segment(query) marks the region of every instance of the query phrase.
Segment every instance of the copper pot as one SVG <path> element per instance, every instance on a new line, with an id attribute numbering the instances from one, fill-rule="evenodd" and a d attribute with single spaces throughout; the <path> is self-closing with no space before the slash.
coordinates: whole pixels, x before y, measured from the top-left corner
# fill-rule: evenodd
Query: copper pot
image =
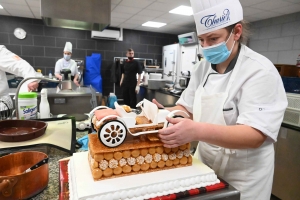
<path id="1" fill-rule="evenodd" d="M 4 200 L 27 199 L 41 192 L 47 187 L 49 179 L 49 172 L 48 163 L 44 164 L 33 170 L 26 173 L 24 171 L 33 166 L 40 161 L 48 157 L 47 155 L 41 152 L 33 151 L 27 151 L 23 152 L 13 153 L 0 158 L 0 199 Z"/>

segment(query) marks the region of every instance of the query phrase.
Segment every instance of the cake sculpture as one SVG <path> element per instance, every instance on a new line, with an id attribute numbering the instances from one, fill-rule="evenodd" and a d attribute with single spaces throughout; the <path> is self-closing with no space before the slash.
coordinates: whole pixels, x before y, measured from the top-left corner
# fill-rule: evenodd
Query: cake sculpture
<path id="1" fill-rule="evenodd" d="M 141 108 L 141 113 L 131 112 L 133 110 L 126 105 L 121 106 L 115 101 L 115 110 L 108 108 L 95 111 L 93 118 L 93 125 L 98 134 L 89 134 L 89 160 L 90 166 L 94 180 L 98 180 L 115 177 L 135 174 L 149 172 L 166 169 L 188 166 L 192 164 L 192 158 L 190 154 L 190 144 L 185 144 L 175 148 L 165 148 L 157 135 L 158 130 L 171 125 L 166 120 L 166 116 L 173 117 L 188 117 L 188 114 L 181 111 L 175 111 L 159 110 L 156 105 L 145 99 L 137 105 Z"/>
<path id="2" fill-rule="evenodd" d="M 181 113 L 174 111 L 159 110 L 157 106 L 146 100 L 143 100 L 140 113 L 127 106 L 121 106 L 115 103 L 116 110 L 105 107 L 100 107 L 104 109 L 94 111 L 92 118 L 92 125 L 98 134 L 89 134 L 89 152 L 74 153 L 68 164 L 70 200 L 122 199 L 127 200 L 147 199 L 164 195 L 171 194 L 197 188 L 213 185 L 220 182 L 212 169 L 207 166 L 190 155 L 190 143 L 173 148 L 165 148 L 157 135 L 158 130 L 172 125 L 166 121 L 166 116 L 173 117 L 188 117 L 187 113 Z"/>
<path id="3" fill-rule="evenodd" d="M 69 162 L 68 166 L 69 190 L 70 200 L 109 200 L 113 199 L 120 200 L 137 200 L 148 199 L 181 192 L 193 189 L 210 186 L 220 183 L 220 181 L 215 174 L 213 170 L 201 162 L 194 158 L 191 166 L 181 167 L 155 171 L 148 173 L 139 173 L 128 176 L 122 176 L 95 181 L 92 175 L 87 157 L 89 157 L 88 152 L 81 152 L 77 153 L 74 153 Z"/>
<path id="4" fill-rule="evenodd" d="M 114 103 L 115 109 L 108 108 L 103 106 L 101 109 L 94 111 L 94 115 L 92 117 L 92 127 L 97 131 L 99 140 L 106 146 L 111 147 L 116 147 L 123 143 L 128 135 L 131 136 L 143 136 L 147 137 L 151 141 L 156 141 L 160 139 L 154 136 L 156 135 L 159 129 L 165 128 L 170 125 L 166 119 L 167 116 L 172 118 L 181 117 L 190 117 L 186 112 L 178 110 L 170 111 L 163 109 L 158 109 L 156 105 L 145 99 L 136 106 L 141 109 L 141 113 L 138 114 L 129 107 L 125 105 L 121 106 L 116 102 Z"/>

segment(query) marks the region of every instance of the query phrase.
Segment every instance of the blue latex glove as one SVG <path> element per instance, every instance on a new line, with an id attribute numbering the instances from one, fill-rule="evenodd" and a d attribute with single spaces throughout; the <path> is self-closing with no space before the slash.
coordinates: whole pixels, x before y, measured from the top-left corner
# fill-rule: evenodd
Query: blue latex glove
<path id="1" fill-rule="evenodd" d="M 88 149 L 88 135 L 86 135 L 84 136 L 83 137 L 78 139 L 77 142 L 78 143 L 81 145 L 81 148 L 79 149 L 87 151 Z"/>

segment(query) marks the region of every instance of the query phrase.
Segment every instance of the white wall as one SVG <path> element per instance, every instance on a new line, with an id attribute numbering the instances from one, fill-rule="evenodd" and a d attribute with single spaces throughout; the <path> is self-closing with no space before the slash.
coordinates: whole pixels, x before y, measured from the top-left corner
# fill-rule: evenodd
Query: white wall
<path id="1" fill-rule="evenodd" d="M 265 56 L 271 60 L 275 64 L 289 64 L 296 65 L 296 60 L 300 52 L 300 12 L 296 13 L 282 16 L 259 21 L 251 23 L 251 27 L 250 28 L 251 34 L 248 46 L 255 51 Z"/>

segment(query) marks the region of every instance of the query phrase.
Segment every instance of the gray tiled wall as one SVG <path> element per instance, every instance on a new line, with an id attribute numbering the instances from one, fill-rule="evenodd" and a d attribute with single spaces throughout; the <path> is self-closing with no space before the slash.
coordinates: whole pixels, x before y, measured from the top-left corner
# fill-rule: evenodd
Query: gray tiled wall
<path id="1" fill-rule="evenodd" d="M 123 29 L 123 41 L 99 40 L 91 39 L 91 31 L 85 31 L 59 28 L 43 26 L 43 20 L 4 16 L 0 15 L 0 44 L 5 46 L 10 50 L 21 57 L 32 65 L 36 69 L 41 69 L 43 74 L 48 74 L 50 69 L 53 73 L 55 64 L 58 59 L 62 58 L 63 50 L 66 41 L 70 41 L 73 45 L 72 59 L 83 59 L 93 53 L 100 53 L 102 56 L 102 64 L 101 73 L 103 81 L 103 95 L 107 95 L 111 92 L 113 92 L 113 83 L 110 82 L 110 72 L 113 62 L 113 57 L 122 57 L 126 56 L 126 50 L 131 47 L 135 50 L 135 57 L 154 59 L 157 59 L 159 65 L 161 63 L 162 55 L 162 47 L 165 45 L 172 44 L 178 41 L 177 35 Z M 27 32 L 27 36 L 24 40 L 20 40 L 14 37 L 13 32 L 16 27 L 21 27 Z M 116 85 L 116 95 L 121 98 L 120 88 Z"/>
<path id="2" fill-rule="evenodd" d="M 287 64 L 296 65 L 296 60 L 300 52 L 300 12 L 296 13 L 273 18 L 251 23 L 251 30 L 252 34 L 249 41 L 249 47 L 255 51 L 265 56 L 271 60 L 275 64 Z"/>

